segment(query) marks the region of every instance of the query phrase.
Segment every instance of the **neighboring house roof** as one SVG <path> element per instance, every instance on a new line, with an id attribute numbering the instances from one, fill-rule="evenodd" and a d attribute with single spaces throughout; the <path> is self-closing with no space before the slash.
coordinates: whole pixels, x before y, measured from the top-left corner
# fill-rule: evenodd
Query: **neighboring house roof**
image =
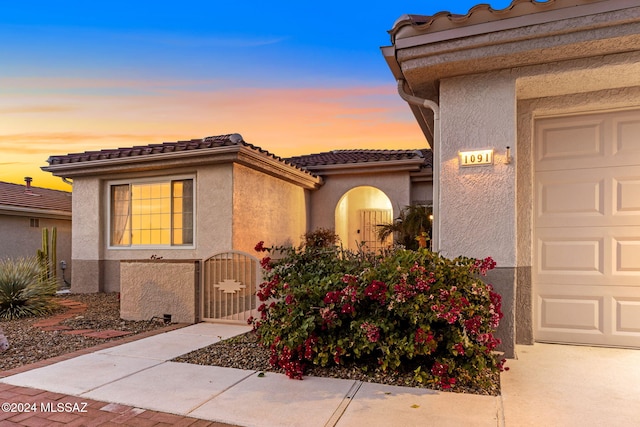
<path id="1" fill-rule="evenodd" d="M 432 150 L 378 150 L 354 149 L 352 150 L 335 150 L 331 151 L 291 157 L 285 160 L 297 166 L 317 173 L 321 175 L 330 171 L 341 170 L 350 173 L 356 170 L 369 169 L 392 168 L 396 169 L 400 168 L 418 171 L 432 166 Z"/>
<path id="2" fill-rule="evenodd" d="M 323 181 L 311 172 L 300 168 L 261 148 L 246 142 L 240 134 L 234 133 L 189 140 L 124 148 L 108 149 L 63 155 L 52 156 L 47 160 L 49 166 L 41 168 L 57 176 L 70 177 L 85 175 L 106 174 L 124 170 L 130 171 L 160 169 L 170 166 L 176 167 L 181 166 L 217 163 L 233 161 L 255 168 L 264 172 L 314 189 Z"/>
<path id="3" fill-rule="evenodd" d="M 0 211 L 5 213 L 10 212 L 21 213 L 50 215 L 70 217 L 72 208 L 72 200 L 71 193 L 68 192 L 5 182 L 0 182 Z"/>

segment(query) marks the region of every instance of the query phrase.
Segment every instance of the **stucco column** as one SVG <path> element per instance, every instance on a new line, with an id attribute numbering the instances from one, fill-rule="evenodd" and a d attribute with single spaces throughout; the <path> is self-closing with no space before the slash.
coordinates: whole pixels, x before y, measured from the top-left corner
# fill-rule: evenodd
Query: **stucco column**
<path id="1" fill-rule="evenodd" d="M 492 257 L 497 263 L 498 268 L 487 278 L 502 296 L 504 317 L 497 334 L 503 341 L 502 349 L 509 356 L 513 355 L 515 344 L 515 319 L 514 306 L 516 279 L 516 139 L 516 92 L 515 81 L 509 72 L 460 77 L 443 80 L 440 89 L 441 125 L 442 135 L 440 155 L 441 168 L 440 183 L 440 251 L 448 257 L 465 256 L 479 258 Z M 494 149 L 493 165 L 460 167 L 458 151 Z M 506 165 L 506 146 L 511 148 L 512 161 Z"/>
<path id="2" fill-rule="evenodd" d="M 72 226 L 73 243 L 72 248 L 73 272 L 71 291 L 79 293 L 89 293 L 102 291 L 101 278 L 101 264 L 102 260 L 101 249 L 103 242 L 103 234 L 101 224 L 101 182 L 98 178 L 76 180 L 73 185 Z"/>

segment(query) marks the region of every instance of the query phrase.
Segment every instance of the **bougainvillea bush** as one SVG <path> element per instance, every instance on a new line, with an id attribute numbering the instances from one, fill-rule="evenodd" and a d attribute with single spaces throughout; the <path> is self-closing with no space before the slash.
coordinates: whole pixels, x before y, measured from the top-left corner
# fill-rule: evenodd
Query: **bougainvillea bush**
<path id="1" fill-rule="evenodd" d="M 480 382 L 503 369 L 504 361 L 494 350 L 500 341 L 493 335 L 502 316 L 500 296 L 479 278 L 496 265 L 490 258 L 482 260 L 467 258 L 448 259 L 424 249 L 414 250 L 395 249 L 377 257 L 343 250 L 336 246 L 272 247 L 266 249 L 261 241 L 256 247 L 257 251 L 265 252 L 262 263 L 265 278 L 257 295 L 262 302 L 258 309 L 260 316 L 250 320 L 262 344 L 270 348 L 271 364 L 284 370 L 289 377 L 301 379 L 308 366 L 355 363 L 365 368 L 373 365 L 382 370 L 413 370 L 416 381 L 435 388 L 452 389 L 462 386 L 484 387 Z M 277 261 L 270 258 L 274 253 L 278 254 Z"/>

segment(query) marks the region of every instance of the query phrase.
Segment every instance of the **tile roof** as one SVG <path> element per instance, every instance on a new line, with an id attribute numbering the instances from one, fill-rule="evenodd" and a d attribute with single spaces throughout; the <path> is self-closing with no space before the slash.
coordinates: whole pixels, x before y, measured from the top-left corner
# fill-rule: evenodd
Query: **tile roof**
<path id="1" fill-rule="evenodd" d="M 275 159 L 313 175 L 308 169 L 314 166 L 329 165 L 342 165 L 358 163 L 371 163 L 375 162 L 424 159 L 424 167 L 431 167 L 432 163 L 431 150 L 342 150 L 284 158 L 279 157 L 261 148 L 244 141 L 241 135 L 236 133 L 224 135 L 212 136 L 201 139 L 194 139 L 185 141 L 171 142 L 126 148 L 108 149 L 63 155 L 52 156 L 47 160 L 50 166 L 65 165 L 112 159 L 120 159 L 166 153 L 170 153 L 229 146 L 244 146 L 257 151 Z"/>
<path id="2" fill-rule="evenodd" d="M 443 31 L 460 27 L 495 21 L 551 10 L 573 7 L 578 5 L 599 2 L 605 0 L 549 0 L 545 1 L 533 0 L 513 0 L 510 5 L 503 9 L 493 9 L 490 5 L 485 3 L 474 6 L 464 15 L 451 13 L 446 10 L 429 16 L 408 14 L 401 17 L 395 22 L 393 29 L 389 31 L 393 36 L 403 27 L 410 26 L 420 33 Z"/>
<path id="3" fill-rule="evenodd" d="M 105 149 L 97 151 L 89 151 L 64 155 L 51 156 L 47 161 L 51 166 L 56 165 L 112 159 L 142 156 L 148 156 L 161 153 L 170 153 L 219 147 L 230 146 L 245 146 L 278 159 L 278 157 L 261 148 L 245 142 L 240 134 L 235 133 L 225 135 L 211 136 L 200 139 L 172 142 L 167 142 L 160 144 L 152 144 L 144 146 L 137 146 L 125 148 L 109 149 Z"/>
<path id="4" fill-rule="evenodd" d="M 394 161 L 407 160 L 424 159 L 424 163 L 423 167 L 432 167 L 432 150 L 377 150 L 355 149 L 353 150 L 338 150 L 298 156 L 288 158 L 287 161 L 301 168 L 306 168 L 319 166 L 338 165 L 344 165 L 360 163 L 370 163 Z"/>
<path id="5" fill-rule="evenodd" d="M 23 185 L 5 182 L 0 182 L 0 208 L 9 207 L 19 210 L 18 208 L 68 212 L 71 213 L 72 207 L 72 198 L 70 192 L 49 189 L 31 186 L 30 189 Z"/>
<path id="6" fill-rule="evenodd" d="M 49 166 L 68 165 L 80 164 L 84 165 L 93 161 L 114 159 L 141 158 L 158 154 L 176 153 L 223 147 L 241 146 L 246 147 L 273 159 L 289 165 L 311 176 L 315 176 L 314 174 L 301 168 L 270 152 L 245 141 L 241 135 L 237 133 L 223 135 L 211 136 L 200 139 L 195 139 L 172 142 L 165 142 L 161 144 L 151 144 L 147 145 L 113 149 L 105 149 L 97 151 L 88 151 L 80 153 L 73 153 L 65 155 L 60 155 L 50 156 L 48 160 Z M 49 170 L 48 167 L 43 167 L 44 170 Z"/>

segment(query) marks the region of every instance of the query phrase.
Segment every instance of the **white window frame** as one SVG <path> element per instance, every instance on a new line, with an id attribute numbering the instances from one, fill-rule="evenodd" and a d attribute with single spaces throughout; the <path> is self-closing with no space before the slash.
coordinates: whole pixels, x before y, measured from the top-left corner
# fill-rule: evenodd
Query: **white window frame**
<path id="1" fill-rule="evenodd" d="M 107 202 L 106 219 L 107 224 L 106 233 L 107 248 L 110 250 L 147 250 L 151 249 L 164 250 L 192 250 L 196 248 L 197 230 L 196 222 L 197 216 L 196 208 L 197 192 L 197 184 L 195 175 L 169 175 L 171 176 L 140 178 L 136 178 L 121 180 L 108 181 L 106 187 L 106 198 Z M 112 245 L 111 238 L 111 234 L 112 220 L 111 216 L 112 208 L 112 187 L 120 185 L 130 185 L 170 183 L 173 181 L 180 181 L 183 180 L 192 180 L 193 184 L 193 195 L 192 199 L 193 207 L 193 233 L 192 244 L 180 245 L 135 245 L 131 244 L 127 246 L 121 245 Z"/>

